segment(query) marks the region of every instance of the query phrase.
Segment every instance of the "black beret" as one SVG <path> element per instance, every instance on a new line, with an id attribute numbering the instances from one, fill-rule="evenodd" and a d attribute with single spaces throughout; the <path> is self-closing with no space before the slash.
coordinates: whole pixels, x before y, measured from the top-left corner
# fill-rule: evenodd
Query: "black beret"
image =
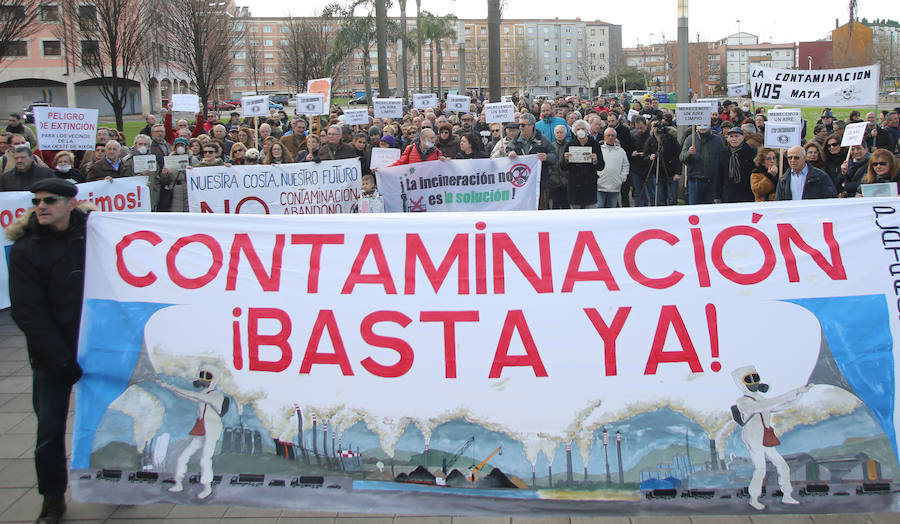
<path id="1" fill-rule="evenodd" d="M 42 179 L 32 184 L 29 189 L 32 193 L 43 191 L 66 197 L 74 197 L 77 195 L 78 189 L 76 185 L 66 180 L 54 176 L 48 178 Z"/>

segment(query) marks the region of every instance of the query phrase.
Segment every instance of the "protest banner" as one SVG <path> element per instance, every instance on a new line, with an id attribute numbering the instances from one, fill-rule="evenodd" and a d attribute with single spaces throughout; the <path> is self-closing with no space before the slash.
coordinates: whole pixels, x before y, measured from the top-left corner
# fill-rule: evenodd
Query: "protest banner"
<path id="1" fill-rule="evenodd" d="M 45 151 L 66 150 L 72 151 L 79 150 L 93 150 L 96 143 L 96 135 L 98 116 L 98 109 L 66 108 L 43 106 L 34 107 L 35 132 L 40 148 Z"/>
<path id="2" fill-rule="evenodd" d="M 677 125 L 702 125 L 709 126 L 711 122 L 711 115 L 710 106 L 706 103 L 678 103 L 676 106 L 676 114 L 675 118 Z"/>
<path id="3" fill-rule="evenodd" d="M 377 169 L 394 163 L 400 158 L 401 154 L 400 149 L 394 148 L 388 148 L 376 147 L 371 149 L 370 169 Z"/>
<path id="4" fill-rule="evenodd" d="M 297 112 L 306 115 L 314 115 L 316 116 L 328 113 L 324 104 L 324 95 L 320 93 L 308 93 L 304 94 L 296 94 L 297 104 Z"/>
<path id="5" fill-rule="evenodd" d="M 176 170 L 185 169 L 189 165 L 190 159 L 190 155 L 186 154 L 182 155 L 169 155 L 164 157 L 164 168 L 171 170 Z"/>
<path id="6" fill-rule="evenodd" d="M 157 159 L 155 155 L 151 154 L 144 155 L 132 155 L 134 173 L 143 173 L 149 171 L 156 171 L 157 167 Z"/>
<path id="7" fill-rule="evenodd" d="M 436 161 L 381 168 L 376 174 L 378 188 L 385 200 L 385 209 L 389 212 L 465 211 L 537 210 L 537 200 L 540 186 L 541 164 L 536 155 L 526 155 L 512 158 Z"/>
<path id="8" fill-rule="evenodd" d="M 693 102 L 700 104 L 707 104 L 709 107 L 709 111 L 712 115 L 712 113 L 718 114 L 719 103 L 718 99 L 712 98 L 698 98 Z"/>
<path id="9" fill-rule="evenodd" d="M 900 228 L 900 198 L 856 199 L 711 206 L 542 212 L 292 217 L 100 214 L 89 221 L 84 306 L 78 359 L 85 375 L 77 385 L 70 486 L 74 500 L 112 504 L 209 504 L 299 508 L 307 511 L 434 514 L 753 514 L 749 502 L 758 503 L 761 514 L 895 511 L 898 503 L 896 339 L 900 331 L 890 232 Z"/>
<path id="10" fill-rule="evenodd" d="M 421 94 L 413 94 L 413 108 L 419 109 L 436 108 L 438 105 L 438 98 L 436 94 L 432 93 L 423 93 Z"/>
<path id="11" fill-rule="evenodd" d="M 150 212 L 151 208 L 146 175 L 114 179 L 111 183 L 105 180 L 78 184 L 78 199 L 88 201 L 94 204 L 102 211 Z M 4 230 L 17 219 L 33 207 L 31 200 L 35 195 L 28 191 L 9 191 L 0 193 L 0 225 Z M 5 234 L 0 237 L 0 244 L 7 256 L 0 257 L 0 309 L 10 307 L 8 281 L 8 250 L 12 243 Z"/>
<path id="12" fill-rule="evenodd" d="M 398 98 L 373 98 L 373 112 L 375 118 L 401 118 L 403 115 L 402 99 Z"/>
<path id="13" fill-rule="evenodd" d="M 186 112 L 195 113 L 200 110 L 200 103 L 199 96 L 195 94 L 172 94 L 172 111 L 177 112 Z"/>
<path id="14" fill-rule="evenodd" d="M 727 84 L 727 92 L 729 97 L 744 97 L 748 96 L 749 92 L 747 84 L 743 83 L 737 84 Z"/>
<path id="15" fill-rule="evenodd" d="M 242 117 L 252 117 L 269 116 L 269 99 L 268 95 L 263 95 L 261 96 L 252 96 L 242 97 Z"/>
<path id="16" fill-rule="evenodd" d="M 797 146 L 801 145 L 801 126 L 792 124 L 782 124 L 768 123 L 765 127 L 765 134 L 764 143 L 765 147 L 780 149 L 787 149 L 793 146 Z"/>
<path id="17" fill-rule="evenodd" d="M 826 107 L 872 105 L 877 105 L 880 79 L 880 65 L 875 65 L 837 69 L 825 69 L 808 71 L 779 69 L 750 65 L 752 99 L 757 103 Z"/>
<path id="18" fill-rule="evenodd" d="M 511 102 L 500 102 L 496 103 L 485 103 L 485 115 L 487 123 L 500 123 L 511 122 L 515 120 L 515 105 Z"/>
<path id="19" fill-rule="evenodd" d="M 324 104 L 325 108 L 330 108 L 332 79 L 330 76 L 326 78 L 312 79 L 307 82 L 307 93 L 318 93 L 324 95 Z"/>
<path id="20" fill-rule="evenodd" d="M 464 95 L 448 95 L 446 104 L 446 108 L 448 111 L 465 112 L 469 112 L 471 108 L 471 97 Z"/>
<path id="21" fill-rule="evenodd" d="M 365 125 L 369 123 L 369 119 L 368 110 L 364 108 L 360 109 L 352 109 L 344 110 L 344 123 L 348 125 Z"/>
<path id="22" fill-rule="evenodd" d="M 862 145 L 864 141 L 868 123 L 864 121 L 859 123 L 848 124 L 845 126 L 843 136 L 842 135 L 841 147 L 848 147 L 856 145 Z"/>
<path id="23" fill-rule="evenodd" d="M 359 196 L 361 168 L 359 158 L 339 160 L 283 164 L 202 167 L 189 169 L 186 174 L 186 179 L 190 212 L 246 214 L 304 214 L 349 213 L 351 206 Z"/>

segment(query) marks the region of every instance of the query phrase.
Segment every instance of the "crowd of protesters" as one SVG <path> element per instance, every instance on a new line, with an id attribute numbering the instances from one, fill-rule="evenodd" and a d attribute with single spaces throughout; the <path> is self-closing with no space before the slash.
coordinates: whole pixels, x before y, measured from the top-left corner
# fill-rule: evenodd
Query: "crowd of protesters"
<path id="1" fill-rule="evenodd" d="M 368 125 L 346 126 L 340 107 L 334 106 L 327 117 L 288 116 L 287 111 L 273 108 L 268 118 L 244 118 L 232 111 L 227 120 L 219 121 L 215 113 L 195 115 L 193 121 L 174 119 L 171 110 L 146 117 L 146 126 L 129 141 L 120 130 L 99 128 L 94 151 L 41 151 L 19 115 L 11 115 L 5 132 L 0 135 L 0 190 L 26 190 L 34 181 L 51 176 L 82 182 L 147 174 L 153 211 L 187 211 L 186 170 L 193 167 L 312 162 L 359 157 L 364 176 L 374 173 L 369 166 L 372 147 L 400 148 L 399 164 L 451 159 L 469 159 L 536 154 L 543 163 L 539 209 L 675 205 L 681 200 L 691 204 L 860 196 L 865 183 L 899 182 L 900 127 L 897 109 L 864 115 L 868 125 L 864 144 L 847 148 L 840 146 L 845 124 L 864 121 L 856 110 L 843 122 L 827 107 L 814 125 L 811 139 L 785 152 L 764 147 L 766 112 L 762 107 L 752 111 L 750 102 L 723 101 L 707 126 L 678 128 L 674 111 L 661 106 L 653 96 L 632 100 L 609 97 L 532 97 L 527 93 L 510 97 L 516 108 L 516 121 L 503 124 L 485 122 L 484 99 L 473 96 L 469 113 L 407 108 L 400 119 L 375 118 L 371 106 Z M 155 155 L 156 170 L 136 174 L 134 156 Z M 169 169 L 164 157 L 185 154 L 186 168 Z M 570 162 L 570 147 L 591 154 Z"/>

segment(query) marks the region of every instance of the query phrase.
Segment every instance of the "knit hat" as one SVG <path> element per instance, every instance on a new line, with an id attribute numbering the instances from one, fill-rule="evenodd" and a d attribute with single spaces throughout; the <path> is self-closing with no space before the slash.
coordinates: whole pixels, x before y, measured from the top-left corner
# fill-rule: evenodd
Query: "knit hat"
<path id="1" fill-rule="evenodd" d="M 185 148 L 189 148 L 189 141 L 184 138 L 180 137 L 175 139 L 173 143 L 173 147 L 177 147 L 180 144 L 184 146 Z"/>
<path id="2" fill-rule="evenodd" d="M 396 147 L 396 139 L 390 134 L 384 134 L 379 140 L 388 144 L 392 147 Z"/>

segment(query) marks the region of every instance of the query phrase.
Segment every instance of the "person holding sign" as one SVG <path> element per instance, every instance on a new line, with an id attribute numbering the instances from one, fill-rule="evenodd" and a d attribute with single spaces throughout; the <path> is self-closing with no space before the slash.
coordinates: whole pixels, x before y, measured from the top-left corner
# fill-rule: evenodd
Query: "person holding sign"
<path id="1" fill-rule="evenodd" d="M 577 120 L 573 124 L 575 135 L 562 150 L 562 156 L 559 160 L 559 169 L 568 181 L 568 201 L 570 209 L 583 209 L 596 207 L 598 200 L 598 175 L 606 166 L 600 146 L 589 134 L 589 126 L 585 120 Z M 614 146 L 616 134 L 615 130 L 610 130 Z M 610 196 L 618 197 L 618 185 Z M 567 130 L 566 124 L 558 124 L 562 129 Z M 542 170 L 542 174 L 552 172 L 552 168 L 546 171 Z M 617 197 L 611 206 L 600 207 L 614 207 Z"/>
<path id="2" fill-rule="evenodd" d="M 680 156 L 680 160 L 687 165 L 688 191 L 688 205 L 713 203 L 714 197 L 714 189 L 713 180 L 719 168 L 720 159 L 724 153 L 724 145 L 720 137 L 711 133 L 709 126 L 697 126 L 698 133 L 694 133 L 685 139 Z"/>
<path id="3" fill-rule="evenodd" d="M 409 164 L 443 159 L 447 159 L 436 146 L 434 131 L 427 127 L 422 129 L 417 140 L 413 143 L 406 147 L 398 160 L 390 165 L 392 166 Z"/>
<path id="4" fill-rule="evenodd" d="M 131 164 L 132 163 L 121 159 L 121 154 L 122 148 L 120 144 L 117 140 L 108 140 L 104 149 L 105 152 L 104 157 L 92 163 L 88 169 L 87 181 L 93 181 L 103 179 L 110 181 L 115 178 L 121 178 L 135 176 Z"/>
<path id="5" fill-rule="evenodd" d="M 868 168 L 869 156 L 868 149 L 863 145 L 854 145 L 850 147 L 850 153 L 848 159 L 841 165 L 841 173 L 836 182 L 839 197 L 852 197 L 856 195 L 863 177 L 866 173 Z"/>
<path id="6" fill-rule="evenodd" d="M 549 172 L 551 165 L 557 161 L 556 150 L 550 143 L 549 139 L 537 130 L 534 116 L 528 112 L 519 116 L 519 137 L 511 145 L 513 150 L 506 155 L 511 158 L 521 155 L 537 154 L 542 163 L 542 173 Z M 539 202 L 539 209 L 549 209 L 549 187 L 547 178 L 541 177 L 541 186 Z M 587 131 L 587 123 L 585 122 L 585 131 Z"/>
<path id="7" fill-rule="evenodd" d="M 756 150 L 749 146 L 744 140 L 744 131 L 739 127 L 732 127 L 728 132 L 726 138 L 729 147 L 720 158 L 719 168 L 715 182 L 715 203 L 751 202 L 756 199 L 751 188 L 751 173 Z"/>
<path id="8" fill-rule="evenodd" d="M 862 184 L 873 184 L 895 182 L 900 189 L 900 162 L 888 149 L 876 149 L 871 155 L 867 171 L 862 181 Z"/>
<path id="9" fill-rule="evenodd" d="M 776 189 L 776 200 L 790 200 L 813 199 L 832 198 L 836 196 L 835 187 L 830 178 L 826 173 L 807 164 L 805 151 L 800 145 L 790 147 L 786 156 L 791 170 L 779 179 Z"/>

